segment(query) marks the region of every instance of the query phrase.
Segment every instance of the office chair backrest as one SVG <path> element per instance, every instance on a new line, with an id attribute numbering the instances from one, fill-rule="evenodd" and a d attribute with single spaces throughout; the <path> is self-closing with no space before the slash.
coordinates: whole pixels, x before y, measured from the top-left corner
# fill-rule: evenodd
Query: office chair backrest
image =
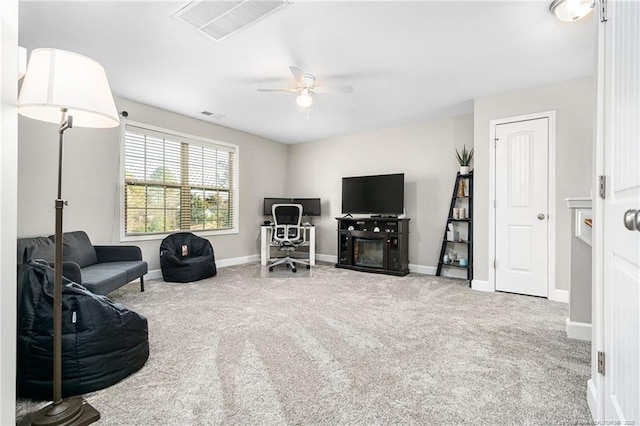
<path id="1" fill-rule="evenodd" d="M 302 215 L 303 207 L 299 204 L 274 204 L 272 207 L 272 212 L 275 228 L 273 234 L 273 240 L 280 242 L 296 242 L 300 240 L 302 235 L 300 224 Z"/>

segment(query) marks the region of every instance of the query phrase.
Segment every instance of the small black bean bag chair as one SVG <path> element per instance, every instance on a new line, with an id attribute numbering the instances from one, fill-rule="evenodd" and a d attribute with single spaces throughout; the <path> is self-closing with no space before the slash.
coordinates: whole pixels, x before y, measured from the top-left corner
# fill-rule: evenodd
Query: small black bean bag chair
<path id="1" fill-rule="evenodd" d="M 163 240 L 160 246 L 160 261 L 163 277 L 165 281 L 174 282 L 191 282 L 214 276 L 217 274 L 213 247 L 207 239 L 199 237 L 190 232 L 183 232 L 170 235 Z"/>
<path id="2" fill-rule="evenodd" d="M 63 277 L 62 306 L 62 396 L 66 397 L 94 391 L 113 385 L 141 368 L 148 359 L 149 353 L 147 318 L 104 296 L 94 294 L 85 288 Z M 31 260 L 20 267 L 18 296 L 17 391 L 19 396 L 36 399 L 53 399 L 53 318 L 54 270 L 43 261 Z"/>

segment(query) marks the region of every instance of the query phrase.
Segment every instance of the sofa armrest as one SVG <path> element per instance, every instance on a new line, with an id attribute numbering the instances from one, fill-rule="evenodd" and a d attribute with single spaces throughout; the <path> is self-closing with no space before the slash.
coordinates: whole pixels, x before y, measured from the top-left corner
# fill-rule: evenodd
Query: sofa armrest
<path id="1" fill-rule="evenodd" d="M 62 261 L 62 276 L 73 282 L 78 284 L 82 284 L 82 279 L 81 270 L 80 266 L 76 263 L 71 261 Z M 50 268 L 55 268 L 55 262 L 46 262 Z"/>
<path id="2" fill-rule="evenodd" d="M 137 246 L 125 246 L 109 245 L 101 246 L 94 246 L 98 259 L 98 263 L 121 261 L 127 261 L 142 260 L 142 256 L 140 248 Z"/>
<path id="3" fill-rule="evenodd" d="M 73 282 L 78 284 L 82 284 L 82 279 L 81 270 L 80 266 L 76 263 L 71 261 L 63 261 L 62 266 L 62 276 Z M 49 266 L 54 269 L 54 262 L 48 262 Z"/>

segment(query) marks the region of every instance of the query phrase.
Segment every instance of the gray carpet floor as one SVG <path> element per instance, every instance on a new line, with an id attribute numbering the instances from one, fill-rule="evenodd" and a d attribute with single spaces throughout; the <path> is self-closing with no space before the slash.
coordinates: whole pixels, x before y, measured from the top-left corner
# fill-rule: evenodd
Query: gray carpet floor
<path id="1" fill-rule="evenodd" d="M 143 294 L 135 282 L 111 294 L 111 298 L 148 317 L 151 357 L 142 369 L 114 386 L 84 396 L 101 413 L 103 425 L 310 424 L 334 425 L 355 424 L 588 424 L 592 422 L 586 402 L 586 384 L 589 377 L 590 343 L 567 339 L 564 327 L 568 305 L 533 297 L 471 291 L 463 281 L 417 274 L 400 277 L 353 272 L 322 263 L 309 271 L 275 271 L 271 274 L 258 264 L 220 268 L 217 276 L 197 283 L 179 284 L 150 279 Z M 41 401 L 18 400 L 17 416 L 24 422 Z"/>

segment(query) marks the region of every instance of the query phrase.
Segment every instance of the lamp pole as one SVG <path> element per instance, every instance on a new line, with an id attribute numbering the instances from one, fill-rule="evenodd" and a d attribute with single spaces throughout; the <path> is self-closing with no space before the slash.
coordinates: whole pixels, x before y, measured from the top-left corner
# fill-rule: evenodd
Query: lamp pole
<path id="1" fill-rule="evenodd" d="M 67 115 L 67 108 L 61 108 L 62 116 L 59 131 L 58 170 L 57 197 L 55 201 L 55 245 L 54 268 L 54 353 L 53 380 L 54 384 L 53 395 L 53 401 L 57 406 L 62 400 L 61 386 L 62 378 L 62 275 L 63 253 L 63 211 L 65 203 L 62 199 L 62 167 L 63 139 L 65 130 L 72 127 L 73 117 Z"/>
<path id="2" fill-rule="evenodd" d="M 63 249 L 63 210 L 66 203 L 62 198 L 62 160 L 64 131 L 73 127 L 73 119 L 71 115 L 67 116 L 67 108 L 61 108 L 62 117 L 59 132 L 58 169 L 57 197 L 55 201 L 55 245 L 54 270 L 53 333 L 53 402 L 36 413 L 32 425 L 37 426 L 72 425 L 88 425 L 100 419 L 100 413 L 81 397 L 71 397 L 66 399 L 62 399 L 62 285 Z"/>

